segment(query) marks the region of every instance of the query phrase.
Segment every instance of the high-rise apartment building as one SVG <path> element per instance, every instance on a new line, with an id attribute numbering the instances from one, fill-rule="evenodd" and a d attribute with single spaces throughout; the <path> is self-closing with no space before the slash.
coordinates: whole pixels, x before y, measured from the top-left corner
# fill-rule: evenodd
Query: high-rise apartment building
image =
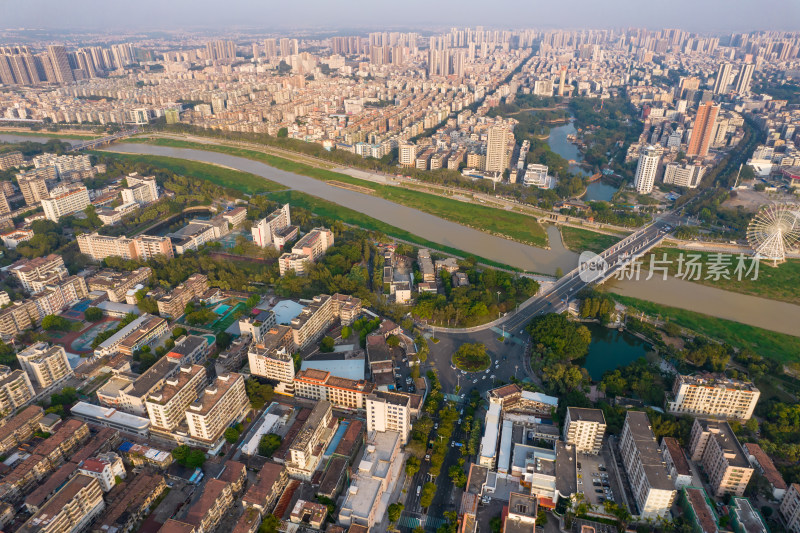
<path id="1" fill-rule="evenodd" d="M 46 183 L 46 178 L 40 173 L 33 171 L 23 173 L 17 174 L 17 182 L 26 204 L 30 206 L 36 205 L 44 199 L 50 197 Z"/>
<path id="2" fill-rule="evenodd" d="M 598 455 L 602 447 L 606 424 L 602 410 L 573 407 L 568 407 L 563 430 L 563 438 L 566 443 L 575 445 L 577 451 L 584 453 Z"/>
<path id="3" fill-rule="evenodd" d="M 757 402 L 760 396 L 760 391 L 750 382 L 731 379 L 723 375 L 704 374 L 695 376 L 679 375 L 674 383 L 671 397 L 667 401 L 667 409 L 670 413 L 744 420 L 751 418 Z"/>
<path id="4" fill-rule="evenodd" d="M 749 94 L 753 75 L 755 67 L 755 65 L 751 63 L 745 63 L 741 68 L 736 80 L 735 89 L 735 93 L 742 95 Z"/>
<path id="5" fill-rule="evenodd" d="M 335 318 L 334 307 L 330 295 L 318 295 L 304 308 L 298 316 L 291 320 L 291 325 L 295 349 L 301 349 L 318 340 L 332 323 Z"/>
<path id="6" fill-rule="evenodd" d="M 67 277 L 69 274 L 65 266 L 63 259 L 60 255 L 50 254 L 44 257 L 39 257 L 28 260 L 22 260 L 15 263 L 9 268 L 11 272 L 19 281 L 23 288 L 31 294 L 35 294 L 44 290 L 47 286 L 55 284 Z"/>
<path id="7" fill-rule="evenodd" d="M 276 238 L 282 230 L 291 226 L 290 207 L 288 203 L 273 212 L 268 216 L 254 223 L 251 230 L 252 237 L 255 244 L 261 247 L 266 247 L 271 245 L 278 249 L 282 248 L 283 242 L 279 247 L 276 242 Z"/>
<path id="8" fill-rule="evenodd" d="M 27 374 L 23 371 L 18 369 L 12 371 L 8 366 L 0 365 L 0 419 L 4 417 L 25 405 L 33 399 L 34 391 L 30 380 Z"/>
<path id="9" fill-rule="evenodd" d="M 497 172 L 501 173 L 509 167 L 511 152 L 509 145 L 513 135 L 509 128 L 505 125 L 497 125 L 489 128 L 488 134 L 485 170 L 488 172 Z"/>
<path id="10" fill-rule="evenodd" d="M 639 158 L 635 176 L 634 184 L 638 193 L 643 194 L 647 194 L 651 193 L 654 185 L 660 159 L 660 152 L 653 146 L 649 146 L 644 149 Z"/>
<path id="11" fill-rule="evenodd" d="M 747 455 L 727 422 L 716 420 L 698 418 L 694 420 L 689 447 L 689 454 L 692 461 L 700 463 L 708 479 L 715 497 L 722 497 L 726 494 L 742 496 L 753 473 L 754 472 Z"/>
<path id="12" fill-rule="evenodd" d="M 410 433 L 411 425 L 411 399 L 407 394 L 379 391 L 375 391 L 366 397 L 366 411 L 367 429 L 369 433 L 376 431 L 380 432 L 393 431 L 401 434 L 401 443 L 406 445 Z"/>
<path id="13" fill-rule="evenodd" d="M 199 365 L 182 365 L 177 373 L 167 378 L 160 390 L 149 395 L 145 402 L 147 413 L 151 423 L 150 430 L 161 433 L 171 434 L 186 418 L 185 411 L 198 397 L 205 387 L 207 379 L 205 368 Z"/>
<path id="14" fill-rule="evenodd" d="M 417 145 L 410 143 L 404 143 L 399 145 L 398 152 L 398 160 L 400 165 L 404 167 L 409 168 L 414 167 L 415 165 L 417 154 Z"/>
<path id="15" fill-rule="evenodd" d="M 723 94 L 729 85 L 730 85 L 733 65 L 726 62 L 720 65 L 718 70 L 713 89 L 714 94 Z"/>
<path id="16" fill-rule="evenodd" d="M 284 253 L 278 258 L 280 275 L 283 276 L 290 270 L 294 271 L 296 275 L 301 276 L 306 275 L 310 264 L 315 262 L 324 255 L 326 250 L 334 244 L 334 237 L 332 232 L 326 228 L 315 228 L 298 240 L 292 248 L 291 253 Z"/>
<path id="17" fill-rule="evenodd" d="M 619 448 L 625 470 L 627 474 L 641 519 L 667 517 L 676 494 L 674 484 L 667 471 L 658 448 L 657 442 L 646 413 L 628 410 L 619 443 Z"/>
<path id="18" fill-rule="evenodd" d="M 75 81 L 74 75 L 70 66 L 67 52 L 65 47 L 61 45 L 50 45 L 48 48 L 48 52 L 53 68 L 57 82 L 61 84 L 66 84 Z"/>
<path id="19" fill-rule="evenodd" d="M 123 204 L 137 203 L 140 204 L 147 204 L 158 200 L 158 193 L 157 184 L 154 176 L 140 176 L 136 173 L 126 175 L 126 179 L 128 187 L 121 190 Z"/>
<path id="20" fill-rule="evenodd" d="M 687 156 L 692 157 L 696 156 L 701 158 L 707 156 L 712 139 L 715 126 L 720 107 L 712 102 L 705 102 L 699 106 L 695 119 L 687 150 Z"/>
<path id="21" fill-rule="evenodd" d="M 29 377 L 31 382 L 36 388 L 43 390 L 55 385 L 73 375 L 65 350 L 62 346 L 52 346 L 44 342 L 38 342 L 19 352 L 17 358 L 21 367 Z"/>
<path id="22" fill-rule="evenodd" d="M 274 348 L 269 348 L 265 345 L 260 343 L 252 343 L 248 351 L 248 358 L 251 374 L 281 383 L 282 384 L 287 384 L 283 387 L 289 392 L 294 382 L 295 375 L 294 362 L 291 354 L 286 347 Z M 286 328 L 289 335 L 290 344 L 293 344 L 291 338 L 291 328 Z M 286 326 L 279 326 L 277 327 L 283 328 Z"/>
<path id="23" fill-rule="evenodd" d="M 249 410 L 250 406 L 246 392 L 244 376 L 238 373 L 225 373 L 217 376 L 213 383 L 205 388 L 199 398 L 193 402 L 185 412 L 191 438 L 202 445 L 212 447 L 219 443 L 226 428 L 231 425 L 242 420 Z"/>

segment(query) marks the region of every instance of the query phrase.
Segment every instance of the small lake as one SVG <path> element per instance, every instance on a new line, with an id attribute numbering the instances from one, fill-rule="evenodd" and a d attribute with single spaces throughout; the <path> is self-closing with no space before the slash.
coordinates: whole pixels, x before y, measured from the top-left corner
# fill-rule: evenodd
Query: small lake
<path id="1" fill-rule="evenodd" d="M 602 182 L 600 179 L 587 185 L 587 189 L 586 194 L 581 198 L 585 201 L 603 201 L 610 202 L 614 195 L 618 189 L 616 186 Z"/>
<path id="2" fill-rule="evenodd" d="M 629 333 L 620 331 L 597 324 L 585 324 L 592 334 L 592 341 L 587 355 L 583 364 L 593 381 L 600 381 L 604 372 L 628 365 L 652 351 L 650 345 Z"/>
<path id="3" fill-rule="evenodd" d="M 577 146 L 568 140 L 568 135 L 574 135 L 577 131 L 572 121 L 566 124 L 556 127 L 550 129 L 550 134 L 547 142 L 550 149 L 568 161 L 572 160 L 579 162 L 584 159 Z M 590 174 L 577 164 L 571 164 L 568 169 L 573 173 L 586 176 Z"/>

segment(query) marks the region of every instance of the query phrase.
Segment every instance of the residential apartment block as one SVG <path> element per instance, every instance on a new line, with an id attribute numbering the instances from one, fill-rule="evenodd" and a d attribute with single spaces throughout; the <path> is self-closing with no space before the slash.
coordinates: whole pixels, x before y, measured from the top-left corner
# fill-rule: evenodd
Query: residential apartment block
<path id="1" fill-rule="evenodd" d="M 411 399 L 407 394 L 379 391 L 375 391 L 366 397 L 366 411 L 367 429 L 369 433 L 376 431 L 381 432 L 391 431 L 396 432 L 401 436 L 401 444 L 406 445 L 411 429 Z"/>
<path id="2" fill-rule="evenodd" d="M 270 512 L 285 488 L 288 482 L 288 475 L 284 466 L 275 463 L 267 462 L 260 469 L 256 482 L 250 485 L 242 499 L 242 503 L 249 507 L 255 508 L 263 516 Z"/>
<path id="3" fill-rule="evenodd" d="M 350 326 L 359 317 L 362 311 L 361 299 L 351 296 L 337 293 L 332 296 L 333 312 L 340 318 L 341 326 Z"/>
<path id="4" fill-rule="evenodd" d="M 672 391 L 672 397 L 667 399 L 667 410 L 672 413 L 742 420 L 747 420 L 751 418 L 757 402 L 760 396 L 760 392 L 752 383 L 728 378 L 723 375 L 707 374 L 699 375 L 680 375 L 676 378 Z"/>
<path id="5" fill-rule="evenodd" d="M 213 383 L 205 388 L 199 398 L 194 401 L 185 412 L 190 435 L 192 440 L 203 446 L 212 448 L 220 444 L 225 429 L 232 424 L 243 420 L 250 408 L 249 402 L 245 389 L 245 380 L 243 374 L 233 373 L 218 375 Z"/>
<path id="6" fill-rule="evenodd" d="M 133 203 L 141 205 L 148 204 L 157 201 L 159 196 L 158 191 L 157 184 L 154 176 L 139 176 L 136 172 L 126 176 L 127 188 L 122 189 L 121 193 L 123 204 L 129 204 Z"/>
<path id="7" fill-rule="evenodd" d="M 291 323 L 294 345 L 296 349 L 301 349 L 316 341 L 323 336 L 325 332 L 331 325 L 335 319 L 334 308 L 333 301 L 329 295 L 318 295 L 304 308 L 299 315 L 291 320 Z"/>
<path id="8" fill-rule="evenodd" d="M 39 427 L 39 423 L 44 415 L 44 409 L 36 405 L 32 405 L 27 407 L 15 415 L 7 417 L 3 420 L 4 424 L 0 426 L 0 454 L 5 455 L 8 451 L 30 439 Z"/>
<path id="9" fill-rule="evenodd" d="M 42 508 L 20 527 L 17 531 L 21 533 L 70 533 L 83 531 L 104 509 L 103 492 L 97 479 L 83 474 L 78 474 L 41 507 Z"/>
<path id="10" fill-rule="evenodd" d="M 192 300 L 202 295 L 209 288 L 207 275 L 202 274 L 193 274 L 183 283 L 179 285 L 168 294 L 158 299 L 157 302 L 159 314 L 164 317 L 171 317 L 176 318 L 182 315 L 187 304 Z"/>
<path id="11" fill-rule="evenodd" d="M 693 477 L 691 469 L 684 452 L 677 439 L 670 437 L 663 437 L 661 444 L 662 457 L 666 466 L 667 470 L 674 481 L 676 490 L 688 486 L 693 482 Z"/>
<path id="12" fill-rule="evenodd" d="M 177 372 L 166 379 L 163 386 L 158 390 L 148 395 L 145 401 L 146 410 L 151 423 L 150 430 L 157 433 L 161 432 L 168 435 L 184 422 L 186 418 L 185 411 L 198 397 L 206 386 L 207 380 L 205 368 L 199 365 L 182 365 Z"/>
<path id="13" fill-rule="evenodd" d="M 355 380 L 334 376 L 330 372 L 314 369 L 307 369 L 296 373 L 294 380 L 294 394 L 298 397 L 318 400 L 327 400 L 335 406 L 353 409 L 365 409 L 365 398 L 375 389 L 374 384 L 363 380 Z"/>
<path id="14" fill-rule="evenodd" d="M 48 286 L 57 284 L 69 275 L 62 257 L 55 254 L 50 254 L 44 257 L 39 257 L 27 260 L 25 259 L 18 261 L 9 267 L 9 271 L 18 279 L 23 288 L 31 294 L 36 294 L 44 290 Z"/>
<path id="15" fill-rule="evenodd" d="M 151 268 L 145 266 L 132 271 L 122 272 L 118 272 L 108 269 L 104 269 L 86 279 L 89 291 L 105 291 L 110 302 L 125 302 L 127 293 L 138 285 L 142 285 L 149 279 L 152 274 Z"/>
<path id="16" fill-rule="evenodd" d="M 332 232 L 326 228 L 314 228 L 293 245 L 291 253 L 285 253 L 279 257 L 279 263 L 280 275 L 283 276 L 288 270 L 294 270 L 297 275 L 305 275 L 307 272 L 308 264 L 316 262 L 319 258 L 323 256 L 328 248 L 334 244 L 334 237 Z"/>
<path id="17" fill-rule="evenodd" d="M 727 494 L 742 496 L 753 472 L 747 455 L 727 422 L 716 420 L 698 418 L 694 420 L 689 447 L 689 452 L 691 460 L 700 464 L 709 479 L 709 483 L 716 497 L 721 497 Z"/>
<path id="18" fill-rule="evenodd" d="M 65 185 L 56 188 L 50 191 L 49 198 L 42 199 L 42 205 L 46 219 L 56 222 L 62 217 L 81 212 L 92 203 L 89 198 L 87 187 L 80 185 Z"/>
<path id="19" fill-rule="evenodd" d="M 297 235 L 297 227 L 291 225 L 290 206 L 285 203 L 282 207 L 276 210 L 268 216 L 254 223 L 251 230 L 254 243 L 261 247 L 273 246 L 276 250 L 281 250 L 287 240 L 295 237 L 288 237 L 288 235 Z"/>
<path id="20" fill-rule="evenodd" d="M 37 392 L 41 392 L 57 385 L 74 375 L 68 360 L 65 349 L 61 346 L 52 346 L 44 342 L 38 342 L 19 352 L 17 358 L 23 371 L 26 373 Z"/>
<path id="21" fill-rule="evenodd" d="M 126 355 L 132 355 L 134 351 L 148 344 L 161 337 L 168 329 L 168 325 L 165 319 L 145 313 L 131 322 L 116 333 L 101 343 L 95 351 L 96 355 L 101 356 L 122 353 Z"/>
<path id="22" fill-rule="evenodd" d="M 573 407 L 568 407 L 563 432 L 563 438 L 565 442 L 575 445 L 578 452 L 598 455 L 602 447 L 606 426 L 605 419 L 602 410 Z"/>
<path id="23" fill-rule="evenodd" d="M 147 416 L 146 402 L 148 397 L 161 389 L 167 381 L 180 371 L 180 365 L 170 358 L 162 357 L 141 375 L 126 373 L 118 373 L 114 375 L 102 386 L 96 392 L 100 405 L 116 409 L 139 416 Z"/>
<path id="24" fill-rule="evenodd" d="M 169 237 L 141 235 L 134 238 L 105 236 L 97 233 L 85 233 L 77 236 L 77 241 L 81 252 L 94 260 L 99 261 L 108 257 L 120 257 L 124 259 L 132 259 L 145 261 L 161 255 L 167 258 L 175 257 L 172 242 Z"/>
<path id="25" fill-rule="evenodd" d="M 27 373 L 21 370 L 11 370 L 8 366 L 0 365 L 0 419 L 30 402 L 34 396 L 34 390 L 29 377 Z"/>
<path id="26" fill-rule="evenodd" d="M 800 533 L 800 484 L 792 483 L 789 487 L 780 505 L 779 510 L 787 530 L 791 533 Z"/>
<path id="27" fill-rule="evenodd" d="M 287 471 L 291 477 L 306 480 L 310 480 L 313 473 L 317 468 L 322 458 L 323 450 L 332 436 L 334 428 L 329 427 L 336 422 L 332 417 L 332 404 L 326 400 L 321 400 L 316 404 L 307 418 L 289 449 L 289 455 L 286 465 Z"/>
<path id="28" fill-rule="evenodd" d="M 669 516 L 669 511 L 676 495 L 676 490 L 664 464 L 646 413 L 628 410 L 619 443 L 619 449 L 638 509 L 638 515 L 643 519 Z"/>

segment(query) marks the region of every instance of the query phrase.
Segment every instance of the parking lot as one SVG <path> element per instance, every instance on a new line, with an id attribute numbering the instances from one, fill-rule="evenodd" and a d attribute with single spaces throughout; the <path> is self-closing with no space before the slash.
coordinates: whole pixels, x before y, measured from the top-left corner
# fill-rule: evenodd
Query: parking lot
<path id="1" fill-rule="evenodd" d="M 578 454 L 578 464 L 580 468 L 578 472 L 579 490 L 583 491 L 588 502 L 601 508 L 606 500 L 624 503 L 620 496 L 621 492 L 618 486 L 617 480 L 612 470 L 611 459 L 608 450 L 605 446 L 599 455 Z"/>

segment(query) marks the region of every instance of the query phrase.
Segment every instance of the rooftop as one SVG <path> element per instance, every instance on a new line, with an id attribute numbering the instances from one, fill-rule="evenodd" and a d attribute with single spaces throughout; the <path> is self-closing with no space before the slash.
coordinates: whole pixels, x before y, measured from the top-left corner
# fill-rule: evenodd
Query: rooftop
<path id="1" fill-rule="evenodd" d="M 682 475 L 691 476 L 692 474 L 689 464 L 677 439 L 670 437 L 664 437 L 662 440 L 662 446 L 666 448 L 675 466 L 676 471 L 678 475 Z"/>
<path id="2" fill-rule="evenodd" d="M 93 478 L 83 474 L 79 474 L 74 477 L 60 490 L 50 499 L 20 528 L 17 531 L 21 533 L 30 533 L 44 529 L 49 525 L 78 493 L 80 491 L 86 488 L 91 484 L 98 482 Z"/>
<path id="3" fill-rule="evenodd" d="M 199 526 L 204 517 L 213 506 L 219 497 L 230 483 L 221 480 L 212 478 L 206 481 L 201 495 L 190 507 L 186 516 L 186 522 Z"/>
<path id="4" fill-rule="evenodd" d="M 695 419 L 696 423 L 700 424 L 704 431 L 709 431 L 720 447 L 724 450 L 728 464 L 733 467 L 746 468 L 750 467 L 749 459 L 730 426 L 726 421 L 707 419 Z"/>
<path id="5" fill-rule="evenodd" d="M 605 418 L 602 410 L 598 409 L 583 408 L 577 407 L 568 407 L 568 411 L 570 420 L 580 421 L 595 422 L 601 424 L 605 424 Z"/>
<path id="6" fill-rule="evenodd" d="M 244 375 L 232 372 L 218 375 L 212 384 L 206 387 L 201 395 L 189 406 L 189 410 L 195 414 L 204 415 L 208 414 L 211 410 L 223 397 L 239 380 L 244 381 Z"/>
<path id="7" fill-rule="evenodd" d="M 256 482 L 250 485 L 242 500 L 244 503 L 262 505 L 270 497 L 270 492 L 277 481 L 279 480 L 285 466 L 270 462 L 267 462 L 262 465 Z"/>
<path id="8" fill-rule="evenodd" d="M 743 445 L 747 453 L 753 457 L 763 472 L 765 477 L 775 489 L 781 489 L 785 490 L 788 488 L 786 483 L 782 476 L 775 466 L 771 459 L 757 443 L 747 443 Z"/>
<path id="9" fill-rule="evenodd" d="M 660 490 L 674 490 L 674 484 L 667 471 L 658 448 L 657 442 L 646 413 L 638 411 L 628 411 L 626 421 L 634 441 L 649 484 L 652 488 Z"/>
<path id="10" fill-rule="evenodd" d="M 143 431 L 148 428 L 150 423 L 149 419 L 118 411 L 116 409 L 103 407 L 79 401 L 70 410 L 73 415 L 102 420 L 108 420 L 114 422 L 116 425 L 128 427 L 135 431 Z"/>
<path id="11" fill-rule="evenodd" d="M 708 502 L 705 492 L 701 489 L 692 487 L 686 487 L 685 491 L 687 499 L 695 514 L 696 521 L 700 528 L 702 533 L 717 533 L 718 529 L 714 513 Z"/>
<path id="12" fill-rule="evenodd" d="M 568 497 L 574 494 L 578 491 L 577 482 L 577 457 L 576 448 L 572 445 L 557 440 L 555 449 L 556 453 L 556 489 L 563 495 Z"/>

